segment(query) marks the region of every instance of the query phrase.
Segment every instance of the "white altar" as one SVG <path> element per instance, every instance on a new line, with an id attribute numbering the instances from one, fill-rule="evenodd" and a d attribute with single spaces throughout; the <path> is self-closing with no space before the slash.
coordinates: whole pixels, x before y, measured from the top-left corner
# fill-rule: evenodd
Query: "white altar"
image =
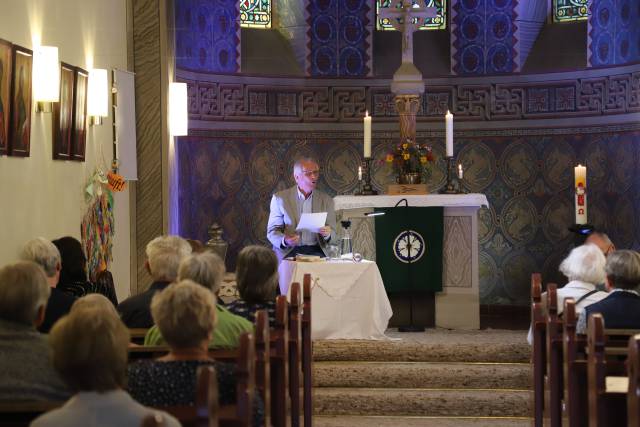
<path id="1" fill-rule="evenodd" d="M 390 195 L 368 196 L 335 196 L 334 203 L 338 219 L 352 219 L 351 232 L 355 250 L 362 253 L 366 259 L 375 260 L 375 231 L 373 219 L 364 217 L 365 212 L 370 212 L 377 207 L 394 207 L 402 198 L 407 199 L 409 207 L 444 207 L 443 272 L 443 290 L 435 295 L 435 326 L 456 329 L 480 329 L 479 302 L 478 238 L 477 211 L 482 206 L 489 206 L 484 194 L 462 194 L 456 195 L 434 194 L 432 195 Z"/>

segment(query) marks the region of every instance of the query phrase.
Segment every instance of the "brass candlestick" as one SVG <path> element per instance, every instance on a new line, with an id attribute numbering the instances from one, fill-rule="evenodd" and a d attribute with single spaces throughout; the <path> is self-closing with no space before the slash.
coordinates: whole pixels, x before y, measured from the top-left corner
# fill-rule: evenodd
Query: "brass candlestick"
<path id="1" fill-rule="evenodd" d="M 370 158 L 364 158 L 364 161 L 362 163 L 362 177 L 363 179 L 361 183 L 361 189 L 354 194 L 356 195 L 376 195 L 378 194 L 376 190 L 374 190 L 371 184 L 371 163 L 372 159 Z"/>
<path id="2" fill-rule="evenodd" d="M 444 188 L 440 190 L 440 194 L 459 194 L 463 193 L 461 190 L 461 185 L 456 175 L 454 156 L 446 156 L 447 166 L 447 182 Z"/>

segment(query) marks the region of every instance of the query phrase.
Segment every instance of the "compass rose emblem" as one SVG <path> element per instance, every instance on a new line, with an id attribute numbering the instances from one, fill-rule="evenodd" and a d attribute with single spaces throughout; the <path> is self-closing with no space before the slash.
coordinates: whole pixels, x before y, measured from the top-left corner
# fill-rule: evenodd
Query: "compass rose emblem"
<path id="1" fill-rule="evenodd" d="M 423 256 L 426 251 L 425 239 L 417 232 L 413 230 L 409 230 L 400 232 L 393 242 L 393 250 L 394 254 L 398 260 L 404 263 L 413 263 L 419 260 Z"/>

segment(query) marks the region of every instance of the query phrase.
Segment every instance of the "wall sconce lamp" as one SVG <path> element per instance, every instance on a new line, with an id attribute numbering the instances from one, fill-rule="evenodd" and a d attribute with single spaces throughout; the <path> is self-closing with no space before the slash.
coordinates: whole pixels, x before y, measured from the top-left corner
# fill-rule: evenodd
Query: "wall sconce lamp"
<path id="1" fill-rule="evenodd" d="M 180 136 L 188 134 L 188 110 L 187 87 L 186 83 L 171 82 L 169 89 L 169 104 L 168 108 L 169 116 L 169 128 L 171 136 Z"/>
<path id="2" fill-rule="evenodd" d="M 58 59 L 58 48 L 51 46 L 38 46 L 34 48 L 33 59 L 33 94 L 36 105 L 36 112 L 51 112 L 51 102 L 59 102 L 60 90 L 60 65 Z"/>
<path id="3" fill-rule="evenodd" d="M 87 114 L 90 118 L 90 123 L 93 125 L 101 125 L 103 117 L 109 117 L 109 107 L 108 96 L 109 92 L 108 81 L 108 74 L 106 69 L 92 69 L 89 71 L 88 82 L 87 105 Z"/>

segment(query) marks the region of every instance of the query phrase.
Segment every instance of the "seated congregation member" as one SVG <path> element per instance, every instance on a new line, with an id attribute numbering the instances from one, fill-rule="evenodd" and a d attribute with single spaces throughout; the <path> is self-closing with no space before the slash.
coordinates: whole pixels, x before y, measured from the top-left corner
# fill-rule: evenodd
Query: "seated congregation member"
<path id="1" fill-rule="evenodd" d="M 56 246 L 50 241 L 41 236 L 26 243 L 22 250 L 20 257 L 22 260 L 34 262 L 41 266 L 47 277 L 47 282 L 51 288 L 51 292 L 48 300 L 44 320 L 37 330 L 47 334 L 52 326 L 59 318 L 68 313 L 76 298 L 68 294 L 57 288 L 59 282 L 61 267 L 61 258 L 60 253 Z"/>
<path id="2" fill-rule="evenodd" d="M 52 350 L 53 365 L 67 384 L 76 394 L 60 408 L 51 411 L 34 420 L 31 427 L 88 427 L 107 426 L 138 427 L 146 416 L 157 413 L 163 417 L 164 425 L 173 427 L 181 424 L 170 415 L 143 406 L 137 402 L 123 389 L 126 379 L 129 333 L 125 326 L 114 312 L 100 305 L 87 305 L 72 311 L 55 324 L 48 339 Z"/>
<path id="3" fill-rule="evenodd" d="M 178 280 L 191 280 L 208 289 L 214 296 L 220 287 L 225 271 L 225 267 L 219 256 L 210 252 L 203 252 L 190 255 L 184 259 L 180 265 L 178 276 Z M 253 332 L 253 324 L 247 320 L 230 312 L 227 308 L 217 303 L 216 308 L 217 324 L 210 342 L 210 347 L 223 348 L 236 348 L 239 344 L 239 336 L 245 332 Z M 164 340 L 160 329 L 156 325 L 149 329 L 145 338 L 144 345 L 156 345 L 163 344 Z"/>
<path id="4" fill-rule="evenodd" d="M 49 358 L 49 348 L 46 337 L 35 329 L 44 319 L 45 308 L 51 291 L 45 275 L 40 266 L 32 262 L 22 261 L 3 267 L 0 271 L 0 400 L 21 400 L 64 401 L 70 396 L 69 391 L 53 368 Z"/>
<path id="5" fill-rule="evenodd" d="M 279 283 L 278 268 L 278 260 L 274 252 L 268 248 L 256 245 L 251 245 L 242 249 L 237 257 L 236 280 L 240 299 L 231 302 L 227 307 L 232 313 L 241 316 L 255 324 L 255 312 L 264 309 L 268 311 L 270 327 L 273 327 L 275 322 L 275 300 Z"/>
<path id="6" fill-rule="evenodd" d="M 75 238 L 67 236 L 57 239 L 52 242 L 59 250 L 61 257 L 61 266 L 59 282 L 57 288 L 62 291 L 79 298 L 89 293 L 92 285 L 87 281 L 86 266 L 86 258 L 80 242 Z"/>
<path id="7" fill-rule="evenodd" d="M 146 247 L 146 257 L 145 266 L 154 281 L 146 291 L 125 300 L 118 305 L 118 310 L 124 323 L 130 328 L 149 328 L 154 325 L 150 312 L 150 305 L 153 295 L 165 288 L 176 279 L 179 265 L 183 258 L 191 253 L 191 248 L 187 241 L 177 236 L 160 236 L 149 242 Z"/>
<path id="8" fill-rule="evenodd" d="M 560 263 L 559 270 L 570 280 L 565 286 L 557 290 L 557 302 L 558 314 L 561 315 L 564 308 L 564 300 L 572 297 L 575 301 L 576 314 L 580 314 L 585 307 L 606 297 L 608 293 L 596 290 L 597 285 L 603 283 L 605 279 L 605 267 L 606 259 L 602 251 L 595 244 L 587 244 L 574 248 L 567 257 Z M 546 292 L 543 292 L 541 301 L 543 309 L 546 315 Z M 530 327 L 527 339 L 530 345 L 534 336 Z"/>
<path id="9" fill-rule="evenodd" d="M 594 244 L 599 247 L 605 256 L 608 256 L 612 252 L 616 250 L 615 246 L 610 239 L 606 233 L 594 231 L 585 239 L 585 244 Z"/>
<path id="10" fill-rule="evenodd" d="M 150 406 L 194 405 L 195 401 L 197 370 L 201 365 L 214 365 L 217 373 L 220 404 L 233 404 L 236 400 L 236 381 L 234 375 L 234 365 L 216 362 L 209 356 L 208 347 L 216 326 L 217 314 L 216 299 L 212 292 L 189 280 L 184 280 L 170 286 L 154 296 L 151 307 L 154 321 L 171 349 L 169 354 L 156 360 L 143 360 L 130 365 L 128 371 L 128 384 L 130 394 L 140 403 Z M 259 408 L 256 425 L 262 424 L 262 408 Z"/>
<path id="11" fill-rule="evenodd" d="M 99 275 L 100 280 L 96 280 L 96 283 L 92 283 L 88 280 L 87 273 L 87 260 L 81 242 L 72 237 L 68 236 L 54 240 L 53 243 L 59 250 L 61 257 L 61 264 L 60 279 L 57 288 L 76 297 L 81 297 L 90 293 L 99 293 L 105 295 L 114 305 L 117 305 L 117 299 L 112 278 L 109 282 L 108 277 L 112 274 L 107 271 L 103 271 L 104 275 Z"/>
<path id="12" fill-rule="evenodd" d="M 605 298 L 586 307 L 580 316 L 576 328 L 576 332 L 586 334 L 589 315 L 593 313 L 601 313 L 603 317 L 605 328 L 618 329 L 640 329 L 640 296 L 637 291 L 640 284 L 640 253 L 629 250 L 617 250 L 609 254 L 605 267 L 606 275 L 605 287 L 609 293 Z"/>
<path id="13" fill-rule="evenodd" d="M 71 309 L 70 313 L 80 310 L 90 308 L 97 308 L 109 312 L 117 317 L 120 317 L 116 309 L 113 305 L 110 300 L 103 295 L 99 294 L 90 294 L 76 300 Z"/>

